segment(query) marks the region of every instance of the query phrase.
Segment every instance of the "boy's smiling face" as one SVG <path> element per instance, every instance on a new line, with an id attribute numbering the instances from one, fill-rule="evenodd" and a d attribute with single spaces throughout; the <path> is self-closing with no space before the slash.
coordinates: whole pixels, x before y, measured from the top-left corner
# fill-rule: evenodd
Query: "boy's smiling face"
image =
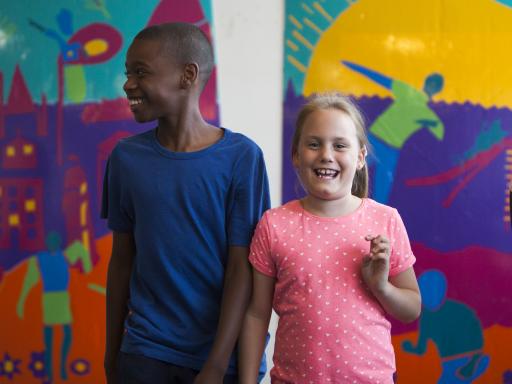
<path id="1" fill-rule="evenodd" d="M 181 85 L 184 67 L 178 64 L 168 53 L 164 53 L 164 44 L 158 40 L 146 39 L 135 39 L 128 50 L 126 58 L 126 73 L 127 79 L 123 87 L 129 101 L 131 110 L 137 122 L 146 122 L 175 115 L 181 108 L 186 91 Z"/>

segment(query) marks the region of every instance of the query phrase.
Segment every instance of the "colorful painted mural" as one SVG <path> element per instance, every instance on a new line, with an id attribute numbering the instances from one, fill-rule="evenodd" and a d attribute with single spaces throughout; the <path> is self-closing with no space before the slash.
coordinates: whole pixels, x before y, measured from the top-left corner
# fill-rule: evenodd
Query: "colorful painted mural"
<path id="1" fill-rule="evenodd" d="M 512 73 L 510 69 L 512 38 L 512 5 L 509 1 L 473 0 L 470 7 L 465 0 L 438 1 L 374 0 L 287 0 L 285 10 L 283 160 L 283 200 L 288 201 L 303 194 L 290 161 L 290 144 L 297 112 L 306 97 L 315 92 L 338 90 L 353 96 L 365 113 L 373 154 L 369 159 L 372 197 L 397 208 L 404 219 L 417 259 L 416 267 L 423 299 L 423 309 L 420 320 L 411 325 L 393 323 L 393 342 L 396 350 L 398 383 L 512 383 L 512 362 L 510 351 L 512 343 L 512 237 L 508 188 L 512 180 Z"/>
<path id="2" fill-rule="evenodd" d="M 148 128 L 134 122 L 123 92 L 125 53 L 134 35 L 145 26 L 170 21 L 194 22 L 211 37 L 212 27 L 210 0 L 164 0 L 109 2 L 103 0 L 38 2 L 20 0 L 13 2 L 3 2 L 0 17 L 0 226 L 0 383 L 103 383 L 103 359 L 106 270 L 112 241 L 104 221 L 99 219 L 102 179 L 107 158 L 119 139 Z M 216 100 L 215 72 L 206 87 L 201 100 L 202 113 L 211 122 L 218 125 L 218 108 Z"/>

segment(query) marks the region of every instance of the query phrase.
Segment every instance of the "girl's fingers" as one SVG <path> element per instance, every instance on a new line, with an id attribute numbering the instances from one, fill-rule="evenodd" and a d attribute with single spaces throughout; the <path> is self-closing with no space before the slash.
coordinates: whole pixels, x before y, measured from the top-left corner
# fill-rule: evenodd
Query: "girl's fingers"
<path id="1" fill-rule="evenodd" d="M 380 252 L 374 253 L 372 253 L 371 256 L 370 256 L 372 260 L 387 260 L 388 258 L 388 253 L 384 251 Z"/>

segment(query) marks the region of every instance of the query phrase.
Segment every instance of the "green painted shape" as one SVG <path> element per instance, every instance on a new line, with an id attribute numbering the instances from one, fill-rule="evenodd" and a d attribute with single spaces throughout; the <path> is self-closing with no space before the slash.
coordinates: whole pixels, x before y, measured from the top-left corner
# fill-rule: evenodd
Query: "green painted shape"
<path id="1" fill-rule="evenodd" d="M 92 269 L 92 263 L 89 251 L 85 247 L 80 241 L 75 241 L 69 246 L 65 249 L 64 254 L 67 259 L 72 266 L 81 260 L 83 270 L 87 275 Z"/>
<path id="2" fill-rule="evenodd" d="M 24 316 L 24 307 L 26 299 L 30 291 L 34 285 L 39 281 L 40 275 L 37 262 L 37 258 L 35 256 L 31 256 L 28 260 L 27 271 L 26 271 L 20 295 L 17 303 L 16 310 L 17 315 L 21 320 Z"/>
<path id="3" fill-rule="evenodd" d="M 422 354 L 426 351 L 427 341 L 432 340 L 436 345 L 441 358 L 451 357 L 479 350 L 483 347 L 483 336 L 481 323 L 475 312 L 469 307 L 466 304 L 452 300 L 447 300 L 438 311 L 431 311 L 424 307 L 419 324 L 419 338 L 415 353 Z"/>
<path id="4" fill-rule="evenodd" d="M 84 71 L 82 66 L 78 65 L 68 65 L 64 67 L 65 99 L 74 103 L 78 103 L 82 102 L 85 98 L 86 94 L 86 81 Z"/>
<path id="5" fill-rule="evenodd" d="M 420 129 L 425 128 L 429 129 L 436 138 L 440 140 L 444 137 L 444 125 L 437 115 L 432 111 L 428 105 L 428 98 L 425 93 L 399 80 L 393 80 L 391 91 L 394 97 L 394 101 L 374 122 L 369 129 L 371 133 L 389 145 L 400 150 L 406 141 L 415 133 Z"/>
<path id="6" fill-rule="evenodd" d="M 94 291 L 103 295 L 106 295 L 106 288 L 98 284 L 93 283 L 89 283 L 91 284 L 88 284 L 88 288 Z"/>
<path id="7" fill-rule="evenodd" d="M 43 307 L 43 321 L 44 325 L 55 325 L 68 324 L 72 323 L 72 318 L 69 292 L 65 291 L 59 291 L 57 292 L 49 292 L 43 293 L 42 301 Z"/>

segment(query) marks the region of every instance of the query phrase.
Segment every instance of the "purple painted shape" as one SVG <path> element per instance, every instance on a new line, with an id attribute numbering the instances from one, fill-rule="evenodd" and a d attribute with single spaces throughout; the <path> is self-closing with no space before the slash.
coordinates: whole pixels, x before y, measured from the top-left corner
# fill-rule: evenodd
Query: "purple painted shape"
<path id="1" fill-rule="evenodd" d="M 445 136 L 443 141 L 438 141 L 427 130 L 422 130 L 413 136 L 405 143 L 400 156 L 390 197 L 389 205 L 396 207 L 403 218 L 417 258 L 416 271 L 418 275 L 424 270 L 434 268 L 442 271 L 448 279 L 448 297 L 462 302 L 475 309 L 484 327 L 499 324 L 512 327 L 512 300 L 510 294 L 512 290 L 512 234 L 509 223 L 503 222 L 506 192 L 506 185 L 504 165 L 505 153 L 499 155 L 460 192 L 450 206 L 446 208 L 441 205 L 460 178 L 436 186 L 414 187 L 406 186 L 406 180 L 438 174 L 463 163 L 465 154 L 473 148 L 478 134 L 494 121 L 499 120 L 508 138 L 512 137 L 512 111 L 505 108 L 484 108 L 478 105 L 439 102 L 430 105 L 445 124 Z M 296 95 L 291 84 L 287 90 L 283 107 L 283 202 L 303 196 L 290 160 L 290 149 L 296 116 L 305 99 L 300 95 Z M 356 100 L 364 112 L 368 127 L 393 100 L 375 97 L 362 97 Z M 401 333 L 416 330 L 417 323 L 406 325 L 393 321 L 393 333 Z"/>
<path id="2" fill-rule="evenodd" d="M 434 249 L 446 252 L 460 249 L 473 245 L 496 250 L 506 253 L 512 253 L 512 246 L 510 225 L 504 222 L 506 181 L 505 176 L 505 153 L 500 154 L 462 190 L 449 207 L 444 208 L 442 204 L 459 179 L 435 186 L 412 187 L 406 185 L 406 180 L 433 175 L 447 170 L 463 161 L 464 154 L 474 146 L 476 138 L 483 128 L 496 120 L 501 121 L 501 128 L 512 138 L 512 111 L 505 108 L 484 108 L 478 105 L 439 102 L 431 105 L 432 109 L 438 114 L 445 126 L 445 136 L 443 141 L 439 141 L 426 130 L 421 130 L 406 142 L 401 152 L 389 201 L 389 205 L 396 207 L 404 219 L 410 238 L 414 241 L 421 242 Z M 305 98 L 295 94 L 293 87 L 289 86 L 285 95 L 283 125 L 283 202 L 299 197 L 303 194 L 290 161 L 290 149 L 296 116 Z M 393 100 L 374 97 L 362 97 L 356 100 L 364 112 L 368 127 Z"/>
<path id="3" fill-rule="evenodd" d="M 57 166 L 56 145 L 56 127 L 57 109 L 56 105 L 47 106 L 48 126 L 48 133 L 45 137 L 37 134 L 37 120 L 34 113 L 10 115 L 5 117 L 6 132 L 5 137 L 0 139 L 0 147 L 4 147 L 6 143 L 12 140 L 20 132 L 22 137 L 29 139 L 34 145 L 38 153 L 38 163 L 34 169 L 15 170 L 1 169 L 0 178 L 42 178 L 44 182 L 43 210 L 44 214 L 45 231 L 54 230 L 63 235 L 63 243 L 67 244 L 66 234 L 65 216 L 62 211 L 62 202 L 64 190 L 64 175 L 69 168 L 80 166 L 84 173 L 88 184 L 88 191 L 90 198 L 90 209 L 94 226 L 94 239 L 104 235 L 108 232 L 105 221 L 99 218 L 101 199 L 101 189 L 95 187 L 103 183 L 103 173 L 98 174 L 98 169 L 104 162 L 104 154 L 97 151 L 99 145 L 114 137 L 121 131 L 129 132 L 133 134 L 142 132 L 155 126 L 156 123 L 138 124 L 131 118 L 114 122 L 108 121 L 84 122 L 82 118 L 84 110 L 91 107 L 92 103 L 77 105 L 63 106 L 63 162 L 62 166 Z M 31 254 L 18 249 L 0 249 L 0 271 L 8 271 L 15 265 Z M 207 120 L 216 126 L 219 122 L 217 118 Z"/>

